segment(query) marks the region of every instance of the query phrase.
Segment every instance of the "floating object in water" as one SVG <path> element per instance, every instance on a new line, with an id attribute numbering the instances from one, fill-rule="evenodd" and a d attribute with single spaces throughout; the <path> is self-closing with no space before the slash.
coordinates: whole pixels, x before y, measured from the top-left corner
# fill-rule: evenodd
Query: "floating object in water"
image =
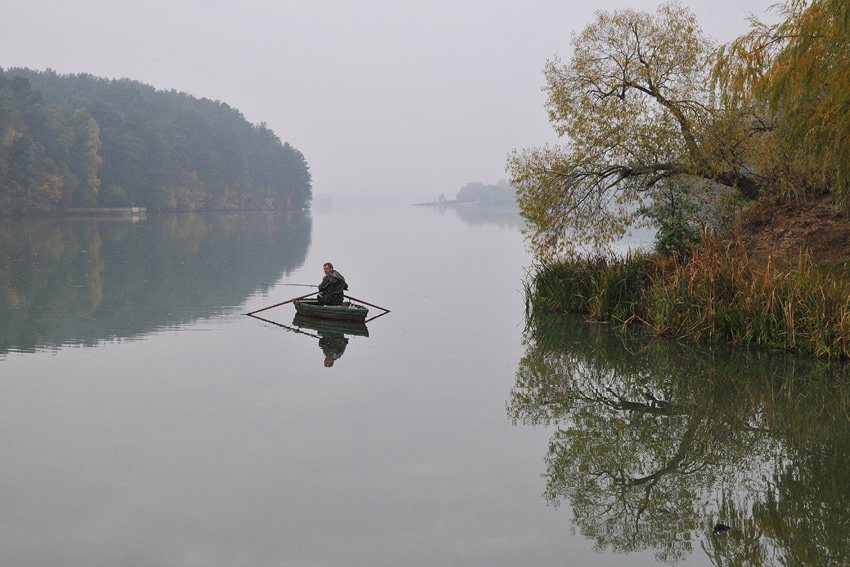
<path id="1" fill-rule="evenodd" d="M 245 315 L 257 317 L 256 314 L 270 309 L 290 303 L 294 303 L 298 314 L 307 317 L 311 317 L 341 321 L 350 321 L 367 322 L 387 314 L 390 310 L 347 295 L 343 296 L 350 301 L 338 306 L 328 306 L 320 305 L 316 299 L 305 299 L 318 293 L 313 292 L 308 294 L 294 298 L 249 312 Z M 374 316 L 367 320 L 368 309 L 361 304 L 367 305 L 381 310 L 381 314 Z"/>
<path id="2" fill-rule="evenodd" d="M 721 523 L 717 523 L 713 529 L 713 534 L 724 535 L 729 535 L 733 534 L 740 533 L 737 529 L 727 525 Z"/>
<path id="3" fill-rule="evenodd" d="M 369 337 L 368 327 L 364 322 L 354 321 L 336 320 L 307 317 L 296 313 L 292 323 L 295 327 L 314 331 L 318 331 L 320 335 L 324 334 L 333 333 Z"/>

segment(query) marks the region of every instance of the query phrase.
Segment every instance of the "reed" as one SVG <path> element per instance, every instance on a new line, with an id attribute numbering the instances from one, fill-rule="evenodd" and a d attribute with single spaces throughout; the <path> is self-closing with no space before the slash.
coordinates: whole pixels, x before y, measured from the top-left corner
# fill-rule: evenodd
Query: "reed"
<path id="1" fill-rule="evenodd" d="M 638 304 L 643 300 L 643 291 L 652 281 L 656 262 L 651 256 L 639 253 L 630 253 L 624 257 L 607 254 L 600 254 L 574 259 L 570 261 L 539 265 L 534 269 L 530 284 L 526 285 L 527 308 L 551 311 L 586 312 L 594 319 L 618 322 L 623 322 L 632 318 L 641 310 Z"/>
<path id="2" fill-rule="evenodd" d="M 719 342 L 784 350 L 828 359 L 850 358 L 850 288 L 846 268 L 819 270 L 804 250 L 792 262 L 771 257 L 760 263 L 752 261 L 742 243 L 725 241 L 704 234 L 702 246 L 693 249 L 687 258 L 632 254 L 623 257 L 597 256 L 537 267 L 526 289 L 528 309 L 581 312 L 596 320 L 618 322 L 641 320 L 658 333 L 702 342 Z"/>

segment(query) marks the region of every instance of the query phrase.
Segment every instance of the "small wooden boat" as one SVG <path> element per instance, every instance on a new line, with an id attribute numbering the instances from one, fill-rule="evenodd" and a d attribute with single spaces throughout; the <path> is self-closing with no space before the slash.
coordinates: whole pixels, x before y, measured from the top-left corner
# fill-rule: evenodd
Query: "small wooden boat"
<path id="1" fill-rule="evenodd" d="M 301 316 L 340 321 L 351 321 L 364 322 L 368 313 L 368 309 L 362 305 L 356 304 L 346 300 L 342 305 L 336 306 L 320 305 L 316 299 L 301 299 L 293 302 L 297 313 Z"/>

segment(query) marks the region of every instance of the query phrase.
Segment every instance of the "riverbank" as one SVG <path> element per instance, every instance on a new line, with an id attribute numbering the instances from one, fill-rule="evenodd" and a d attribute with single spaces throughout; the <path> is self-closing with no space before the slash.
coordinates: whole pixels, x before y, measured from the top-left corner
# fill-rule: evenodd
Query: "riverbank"
<path id="1" fill-rule="evenodd" d="M 799 354 L 834 359 L 850 357 L 850 223 L 834 214 L 828 197 L 821 196 L 802 203 L 755 209 L 742 216 L 734 234 L 725 239 L 707 236 L 688 258 L 669 259 L 651 254 L 631 254 L 625 257 L 604 256 L 540 266 L 527 283 L 527 299 L 530 310 L 582 312 L 594 320 L 618 323 L 642 322 L 659 334 L 701 342 L 717 342 L 785 350 Z"/>

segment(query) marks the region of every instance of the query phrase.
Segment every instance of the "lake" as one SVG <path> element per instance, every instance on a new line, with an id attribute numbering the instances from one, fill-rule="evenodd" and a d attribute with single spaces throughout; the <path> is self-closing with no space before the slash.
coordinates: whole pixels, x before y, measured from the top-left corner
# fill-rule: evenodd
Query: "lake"
<path id="1" fill-rule="evenodd" d="M 850 554 L 850 428 L 848 422 L 850 375 L 845 365 L 816 363 L 775 354 L 685 345 L 564 316 L 526 321 L 522 282 L 531 263 L 515 214 L 409 206 L 293 212 L 150 216 L 136 223 L 104 219 L 0 219 L 0 565 L 26 566 L 347 566 L 684 565 L 845 565 Z M 291 303 L 262 312 L 263 321 L 244 314 L 309 292 L 330 260 L 349 282 L 349 295 L 391 311 L 367 323 L 367 333 L 340 333 L 295 321 Z M 716 522 L 735 529 L 714 535 Z"/>

